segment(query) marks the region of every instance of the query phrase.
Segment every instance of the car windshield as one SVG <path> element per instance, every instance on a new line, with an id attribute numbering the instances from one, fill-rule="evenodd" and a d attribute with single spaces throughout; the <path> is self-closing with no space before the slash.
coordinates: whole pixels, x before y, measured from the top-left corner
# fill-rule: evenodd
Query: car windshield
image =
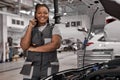
<path id="1" fill-rule="evenodd" d="M 102 36 L 97 40 L 100 41 L 106 41 L 104 36 Z"/>

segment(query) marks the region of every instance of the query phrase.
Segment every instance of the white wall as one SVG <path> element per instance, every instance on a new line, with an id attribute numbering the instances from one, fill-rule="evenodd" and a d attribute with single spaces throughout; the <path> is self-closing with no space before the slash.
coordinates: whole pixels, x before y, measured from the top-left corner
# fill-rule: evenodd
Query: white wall
<path id="1" fill-rule="evenodd" d="M 7 15 L 7 26 L 9 27 L 20 28 L 24 29 L 28 24 L 30 19 L 33 17 L 31 16 L 32 17 L 28 16 L 21 16 L 17 15 L 11 16 L 12 15 Z M 24 25 L 19 24 L 21 25 L 13 24 L 12 23 L 12 19 L 16 20 L 17 23 L 17 20 L 25 22 L 24 23 Z"/>
<path id="2" fill-rule="evenodd" d="M 22 34 L 25 27 L 29 24 L 29 20 L 33 18 L 33 16 L 26 16 L 22 15 L 24 16 L 14 15 L 10 16 L 12 15 L 7 15 L 7 20 L 6 24 L 7 22 L 8 32 L 8 36 L 11 36 L 13 39 L 13 43 L 17 43 L 19 45 Z M 16 24 L 12 24 L 12 19 L 16 20 L 17 22 L 17 20 L 25 22 L 24 23 L 24 25 L 19 24 L 21 25 Z M 10 30 L 10 28 L 11 28 L 11 29 Z"/>
<path id="3" fill-rule="evenodd" d="M 82 22 L 82 26 L 78 26 L 80 27 L 84 27 L 89 28 L 90 26 L 90 20 L 89 16 L 85 15 L 76 15 L 74 16 L 67 16 L 61 17 L 61 22 L 63 23 L 77 21 L 81 21 Z"/>
<path id="4" fill-rule="evenodd" d="M 77 15 L 75 16 L 69 16 L 61 17 L 61 24 L 59 26 L 63 39 L 68 38 L 70 38 L 81 39 L 79 40 L 83 41 L 85 36 L 87 36 L 86 32 L 79 31 L 76 29 L 81 28 L 89 28 L 90 26 L 90 18 L 86 15 Z M 76 22 L 77 21 L 81 21 L 82 23 L 82 25 L 77 27 L 76 25 L 76 27 L 72 27 L 70 23 L 70 27 L 65 27 L 65 23 L 68 22 L 72 23 L 70 22 Z"/>
<path id="5" fill-rule="evenodd" d="M 107 15 L 108 14 L 104 13 L 99 12 L 95 14 L 94 23 L 94 25 L 101 25 L 105 24 L 105 19 Z"/>

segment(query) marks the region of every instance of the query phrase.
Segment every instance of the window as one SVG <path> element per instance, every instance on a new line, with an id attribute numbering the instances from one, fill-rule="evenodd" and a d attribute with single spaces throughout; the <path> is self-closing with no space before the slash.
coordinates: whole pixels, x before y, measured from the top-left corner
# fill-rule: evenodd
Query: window
<path id="1" fill-rule="evenodd" d="M 73 27 L 76 27 L 76 22 L 71 22 L 71 26 Z"/>
<path id="2" fill-rule="evenodd" d="M 18 20 L 17 19 L 17 24 L 20 25 L 20 21 Z"/>
<path id="3" fill-rule="evenodd" d="M 12 24 L 15 24 L 16 20 L 14 19 L 12 19 Z"/>
<path id="4" fill-rule="evenodd" d="M 15 19 L 12 19 L 12 24 L 17 25 L 24 25 L 24 21 Z"/>
<path id="5" fill-rule="evenodd" d="M 21 21 L 21 25 L 24 25 L 24 21 Z"/>
<path id="6" fill-rule="evenodd" d="M 99 41 L 105 41 L 105 37 L 103 36 L 101 37 L 99 37 L 101 38 L 97 40 Z"/>
<path id="7" fill-rule="evenodd" d="M 81 22 L 79 21 L 77 21 L 77 26 L 81 26 Z"/>
<path id="8" fill-rule="evenodd" d="M 70 27 L 70 22 L 67 22 L 66 25 L 66 27 Z"/>

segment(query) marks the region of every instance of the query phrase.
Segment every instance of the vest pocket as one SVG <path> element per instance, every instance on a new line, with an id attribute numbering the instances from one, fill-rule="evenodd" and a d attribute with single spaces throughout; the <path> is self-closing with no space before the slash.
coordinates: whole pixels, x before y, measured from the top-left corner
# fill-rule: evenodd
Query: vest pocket
<path id="1" fill-rule="evenodd" d="M 57 62 L 52 62 L 50 63 L 51 65 L 51 74 L 55 73 L 59 71 L 59 63 Z"/>
<path id="2" fill-rule="evenodd" d="M 24 64 L 20 73 L 21 74 L 26 75 L 30 75 L 32 66 L 31 64 Z M 29 62 L 28 61 L 28 63 L 29 63 Z"/>
<path id="3" fill-rule="evenodd" d="M 26 61 L 32 62 L 41 61 L 41 53 L 37 52 L 34 52 L 28 51 L 28 53 Z"/>
<path id="4" fill-rule="evenodd" d="M 46 44 L 50 42 L 51 42 L 51 38 L 44 38 L 45 44 Z"/>

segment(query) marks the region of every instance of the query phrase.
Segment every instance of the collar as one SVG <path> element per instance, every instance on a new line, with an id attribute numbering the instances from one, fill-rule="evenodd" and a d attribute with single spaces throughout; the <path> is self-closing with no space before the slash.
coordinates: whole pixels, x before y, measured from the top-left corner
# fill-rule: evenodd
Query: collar
<path id="1" fill-rule="evenodd" d="M 47 24 L 47 23 L 43 26 L 39 26 L 38 29 L 40 31 L 42 31 L 46 28 Z"/>

